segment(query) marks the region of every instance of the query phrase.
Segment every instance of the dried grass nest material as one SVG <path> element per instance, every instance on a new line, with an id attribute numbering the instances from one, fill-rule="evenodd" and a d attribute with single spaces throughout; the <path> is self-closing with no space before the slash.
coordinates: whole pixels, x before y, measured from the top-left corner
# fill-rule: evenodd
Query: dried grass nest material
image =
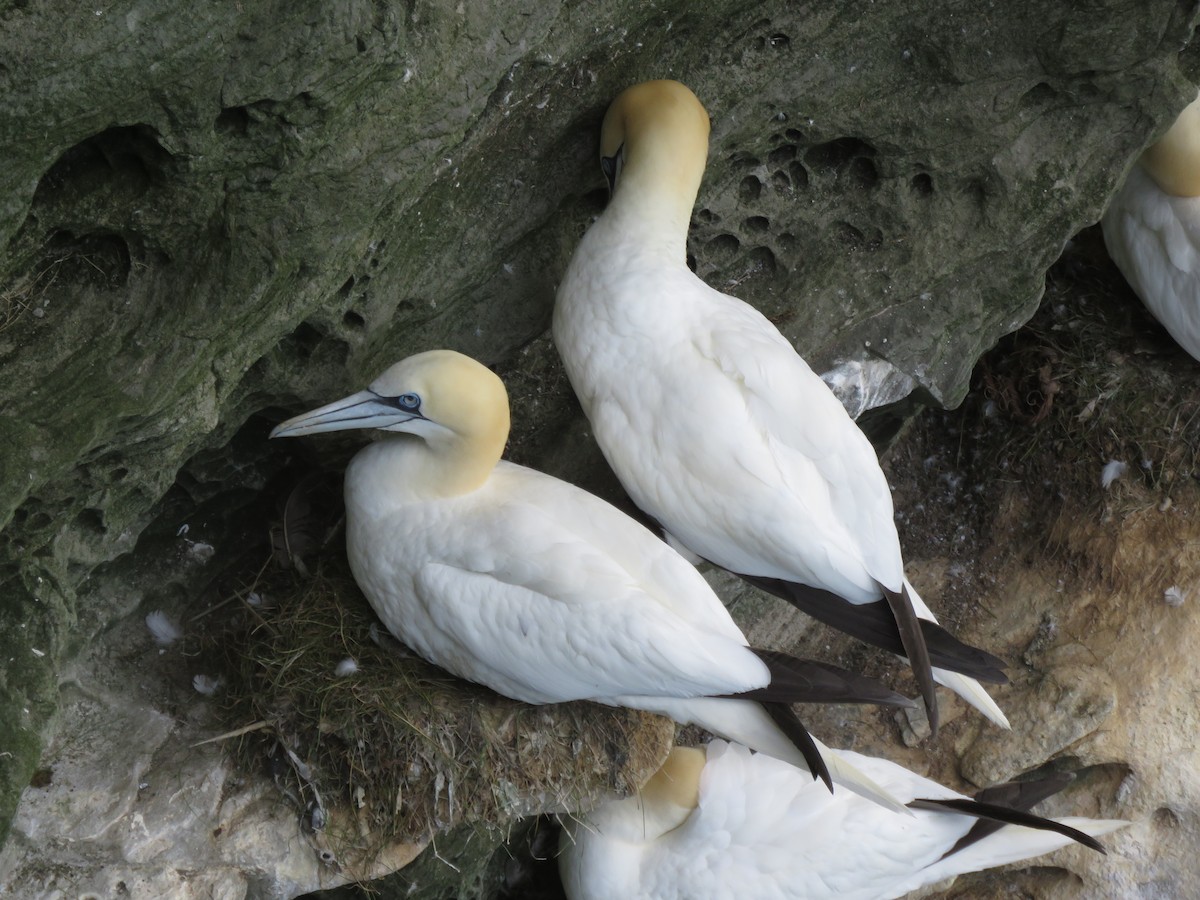
<path id="1" fill-rule="evenodd" d="M 259 725 L 239 737 L 235 753 L 241 767 L 258 772 L 265 764 L 287 797 L 298 807 L 307 830 L 320 832 L 334 857 L 369 855 L 397 842 L 420 844 L 460 823 L 486 823 L 504 827 L 523 816 L 588 808 L 604 796 L 632 793 L 657 767 L 673 742 L 674 724 L 650 714 L 584 702 L 537 707 L 517 702 L 456 678 L 415 656 L 388 634 L 355 586 L 340 553 L 327 552 L 308 578 L 284 571 L 258 579 L 241 599 L 257 595 L 209 650 L 222 662 L 222 725 L 231 730 Z"/>
<path id="2" fill-rule="evenodd" d="M 1122 492 L 1106 497 L 1101 493 L 1102 473 L 1110 461 L 1126 462 L 1125 476 L 1113 484 L 1145 487 L 1124 498 L 1135 504 L 1168 499 L 1173 491 L 1200 478 L 1200 365 L 1176 345 L 1151 318 L 1102 253 L 1097 229 L 1080 236 L 1048 276 L 1045 298 L 1037 314 L 1023 328 L 1002 340 L 996 349 L 980 360 L 974 391 L 963 419 L 970 419 L 972 402 L 981 439 L 975 442 L 984 469 L 998 473 L 999 479 L 1016 478 L 1053 487 L 1060 498 L 1069 493 L 1081 501 L 1121 505 Z"/>

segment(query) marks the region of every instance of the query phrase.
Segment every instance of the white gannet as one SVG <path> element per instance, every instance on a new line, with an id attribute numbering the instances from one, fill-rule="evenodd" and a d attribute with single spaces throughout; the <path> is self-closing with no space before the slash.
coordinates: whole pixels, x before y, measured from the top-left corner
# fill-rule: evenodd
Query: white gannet
<path id="1" fill-rule="evenodd" d="M 912 705 L 875 681 L 834 667 L 750 647 L 726 609 L 694 567 L 641 525 L 599 498 L 553 477 L 501 460 L 510 425 L 507 393 L 501 380 L 483 365 L 459 353 L 442 350 L 417 354 L 391 367 L 362 392 L 284 422 L 272 430 L 272 438 L 351 429 L 376 429 L 389 434 L 356 453 L 345 473 L 347 553 L 355 579 L 386 627 L 428 661 L 509 697 L 533 704 L 586 700 L 656 712 L 742 742 L 798 766 L 808 766 L 832 788 L 832 780 L 898 809 L 904 809 L 808 735 L 787 704 L 794 702 L 859 702 Z"/>
<path id="2" fill-rule="evenodd" d="M 1195 358 L 1200 360 L 1200 98 L 1189 104 L 1162 138 L 1143 153 L 1112 200 L 1101 221 L 1107 251 L 1137 295 L 1182 348 Z"/>
<path id="3" fill-rule="evenodd" d="M 559 866 L 568 900 L 727 900 L 735 897 L 759 900 L 886 900 L 950 877 L 1048 853 L 1075 840 L 1104 852 L 1095 838 L 1128 823 L 1084 818 L 1043 819 L 1024 810 L 1063 787 L 1071 778 L 992 788 L 972 800 L 886 760 L 842 752 L 854 765 L 917 810 L 913 817 L 899 817 L 846 792 L 830 795 L 794 769 L 737 744 L 714 740 L 704 749 L 677 747 L 640 793 L 563 822 Z"/>
<path id="4" fill-rule="evenodd" d="M 765 317 L 746 303 L 708 287 L 686 265 L 686 240 L 690 217 L 706 163 L 709 122 L 705 109 L 688 87 L 673 81 L 651 81 L 630 88 L 613 100 L 602 126 L 601 159 L 612 193 L 608 207 L 583 237 L 559 286 L 553 321 L 554 340 L 603 453 L 633 501 L 664 528 L 674 545 L 746 578 L 840 629 L 909 658 L 935 732 L 938 715 L 932 680 L 950 687 L 1004 728 L 1009 723 L 976 679 L 1005 682 L 1002 660 L 957 641 L 943 629 L 906 579 L 889 488 L 873 448 L 829 389 Z"/>

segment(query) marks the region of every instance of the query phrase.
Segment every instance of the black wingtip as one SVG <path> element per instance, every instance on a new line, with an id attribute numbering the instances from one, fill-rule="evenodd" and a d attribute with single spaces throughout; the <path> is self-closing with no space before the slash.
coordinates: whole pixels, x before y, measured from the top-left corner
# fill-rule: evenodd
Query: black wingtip
<path id="1" fill-rule="evenodd" d="M 973 797 L 976 801 L 1028 812 L 1036 804 L 1062 790 L 1075 779 L 1075 775 L 1068 772 L 1057 772 L 1022 781 L 1010 781 L 979 790 Z M 943 858 L 956 853 L 998 831 L 1004 823 L 988 818 L 980 818 L 960 840 L 944 854 Z"/>
<path id="2" fill-rule="evenodd" d="M 802 754 L 815 780 L 820 778 L 832 795 L 834 791 L 832 779 L 823 757 L 803 723 L 790 707 L 782 703 L 766 702 L 761 704 L 774 721 Z"/>
<path id="3" fill-rule="evenodd" d="M 965 798 L 952 798 L 943 800 L 916 799 L 907 804 L 911 808 L 964 814 L 997 823 L 1018 825 L 1057 833 L 1106 856 L 1106 850 L 1096 838 L 1070 826 L 1023 810 Z M 947 857 L 982 838 L 987 834 L 973 835 L 974 828 L 941 858 Z M 999 828 L 990 828 L 986 833 L 993 833 Z"/>
<path id="4" fill-rule="evenodd" d="M 883 599 L 867 604 L 852 604 L 833 593 L 806 585 L 763 577 L 738 575 L 750 584 L 785 600 L 808 615 L 863 642 L 900 655 L 906 654 L 892 611 Z M 984 650 L 964 643 L 934 621 L 918 620 L 933 666 L 965 675 L 985 683 L 1004 684 L 1009 680 L 1004 673 L 1005 661 Z"/>
<path id="5" fill-rule="evenodd" d="M 751 647 L 751 651 L 767 665 L 772 680 L 765 687 L 730 696 L 763 702 L 794 703 L 835 703 L 868 704 L 911 708 L 917 706 L 912 700 L 888 688 L 877 679 L 826 663 L 793 656 L 781 652 Z"/>
<path id="6" fill-rule="evenodd" d="M 939 726 L 939 713 L 936 690 L 929 653 L 918 617 L 913 606 L 907 585 L 901 585 L 901 591 L 896 592 L 883 588 L 884 594 L 893 613 L 903 646 L 925 705 L 931 736 L 936 737 Z"/>

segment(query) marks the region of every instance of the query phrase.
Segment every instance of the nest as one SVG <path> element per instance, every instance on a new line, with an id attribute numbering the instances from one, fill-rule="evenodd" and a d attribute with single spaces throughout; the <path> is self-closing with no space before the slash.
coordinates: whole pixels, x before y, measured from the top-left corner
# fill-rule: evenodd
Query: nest
<path id="1" fill-rule="evenodd" d="M 632 793 L 656 769 L 674 737 L 672 723 L 649 714 L 583 702 L 536 707 L 517 702 L 456 678 L 412 654 L 386 631 L 352 580 L 340 541 L 324 540 L 304 564 L 286 553 L 288 547 L 314 548 L 293 528 L 288 541 L 277 542 L 276 555 L 237 595 L 241 610 L 206 651 L 221 672 L 221 725 L 239 740 L 228 740 L 239 766 L 250 773 L 266 769 L 301 816 L 301 822 L 326 861 L 355 877 L 369 877 L 388 867 L 382 851 L 399 845 L 421 848 L 440 833 L 465 824 L 490 828 L 492 847 L 520 817 L 587 808 L 607 796 Z"/>
<path id="2" fill-rule="evenodd" d="M 1195 504 L 1200 468 L 1200 388 L 1195 361 L 1155 322 L 1106 256 L 1098 227 L 1077 235 L 1048 274 L 1044 302 L 1026 326 L 1003 339 L 977 366 L 971 393 L 960 411 L 928 411 L 917 426 L 927 435 L 923 445 L 946 455 L 935 464 L 910 459 L 905 470 L 914 483 L 898 493 L 897 506 L 909 542 L 923 531 L 944 536 L 945 544 L 930 543 L 925 552 L 935 555 L 952 549 L 957 558 L 972 548 L 991 545 L 993 528 L 1012 529 L 1007 544 L 1017 552 L 1060 555 L 1084 582 L 1120 589 L 1140 567 L 1169 583 L 1183 568 L 1184 546 L 1168 560 L 1164 549 L 1181 543 L 1180 515 Z M 943 507 L 925 501 L 942 493 L 958 497 L 953 506 L 955 534 L 946 539 Z M 947 471 L 967 483 L 946 485 Z M 976 595 L 982 587 L 967 585 L 964 595 Z M 1153 566 L 1142 557 L 1157 547 Z"/>
<path id="3" fill-rule="evenodd" d="M 1110 461 L 1124 463 L 1124 485 L 1139 484 L 1166 499 L 1180 485 L 1191 484 L 1200 473 L 1200 384 L 1195 377 L 1196 363 L 1152 318 L 1104 254 L 1098 227 L 1078 236 L 1048 275 L 1045 299 L 1035 317 L 982 360 L 976 374 L 980 414 L 1010 423 L 994 429 L 1002 439 L 988 443 L 994 462 L 1010 476 L 1042 481 L 1086 499 L 1101 496 L 1103 467 Z M 1064 472 L 1063 460 L 1076 462 Z M 1122 495 L 1108 490 L 1108 500 Z"/>

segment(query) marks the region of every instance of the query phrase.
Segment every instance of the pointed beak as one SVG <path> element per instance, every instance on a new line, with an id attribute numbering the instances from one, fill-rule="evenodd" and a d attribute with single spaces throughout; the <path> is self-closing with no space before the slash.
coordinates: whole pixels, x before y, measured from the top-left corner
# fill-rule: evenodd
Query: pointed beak
<path id="1" fill-rule="evenodd" d="M 394 402 L 369 390 L 365 390 L 280 423 L 270 433 L 269 438 L 290 437 L 336 431 L 360 429 L 387 429 L 416 418 L 423 418 L 419 412 L 399 409 Z"/>
<path id="2" fill-rule="evenodd" d="M 601 168 L 608 186 L 610 199 L 613 194 L 624 163 L 624 146 L 623 143 L 612 157 L 600 157 Z"/>

